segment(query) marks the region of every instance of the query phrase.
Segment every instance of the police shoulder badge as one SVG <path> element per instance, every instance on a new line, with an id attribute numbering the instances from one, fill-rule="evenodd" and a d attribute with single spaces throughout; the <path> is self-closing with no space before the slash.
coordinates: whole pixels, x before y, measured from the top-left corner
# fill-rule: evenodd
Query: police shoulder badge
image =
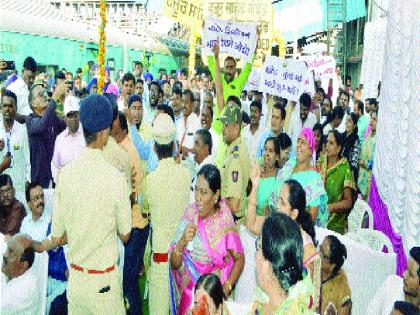
<path id="1" fill-rule="evenodd" d="M 238 180 L 238 171 L 233 171 L 232 174 L 232 180 L 235 184 Z"/>

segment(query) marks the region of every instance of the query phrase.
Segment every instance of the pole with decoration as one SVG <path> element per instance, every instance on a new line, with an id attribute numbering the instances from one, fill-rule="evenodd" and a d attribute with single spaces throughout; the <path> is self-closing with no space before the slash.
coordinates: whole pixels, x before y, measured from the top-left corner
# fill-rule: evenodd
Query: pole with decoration
<path id="1" fill-rule="evenodd" d="M 99 73 L 98 82 L 98 93 L 103 94 L 103 90 L 105 82 L 104 83 L 105 77 L 105 67 L 106 45 L 106 35 L 105 31 L 106 27 L 106 0 L 100 0 L 100 13 L 99 32 L 99 36 L 98 55 L 97 57 Z"/>

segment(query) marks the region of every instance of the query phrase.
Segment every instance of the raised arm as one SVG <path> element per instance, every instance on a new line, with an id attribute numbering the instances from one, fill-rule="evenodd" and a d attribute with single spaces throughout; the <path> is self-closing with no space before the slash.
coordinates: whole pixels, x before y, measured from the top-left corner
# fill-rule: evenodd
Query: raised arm
<path id="1" fill-rule="evenodd" d="M 219 43 L 216 43 L 213 47 L 213 51 L 215 62 L 215 68 L 216 72 L 214 77 L 216 86 L 216 97 L 217 103 L 216 101 L 219 111 L 219 113 L 222 113 L 225 103 L 224 105 L 224 101 L 223 86 L 221 76 L 221 72 L 219 60 L 219 52 L 220 48 Z"/>
<path id="2" fill-rule="evenodd" d="M 252 188 L 251 192 L 249 196 L 248 207 L 247 212 L 245 218 L 245 224 L 249 231 L 256 235 L 260 235 L 262 230 L 262 226 L 265 220 L 264 216 L 256 216 L 257 199 L 257 195 L 260 175 L 260 167 L 256 162 L 252 167 L 250 174 L 250 178 L 252 183 Z"/>

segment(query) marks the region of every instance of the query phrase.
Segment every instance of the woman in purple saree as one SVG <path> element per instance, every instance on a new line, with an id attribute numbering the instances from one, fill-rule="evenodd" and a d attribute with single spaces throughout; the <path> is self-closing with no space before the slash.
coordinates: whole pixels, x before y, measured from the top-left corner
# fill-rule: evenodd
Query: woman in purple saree
<path id="1" fill-rule="evenodd" d="M 174 242 L 171 247 L 170 261 L 171 265 L 170 276 L 171 304 L 172 314 L 185 315 L 192 305 L 194 297 L 194 286 L 202 274 L 213 273 L 220 277 L 226 297 L 230 294 L 244 267 L 244 260 L 243 247 L 231 212 L 226 203 L 220 196 L 221 179 L 219 170 L 213 165 L 204 165 L 197 176 L 195 195 L 195 201 L 185 211 L 177 230 Z"/>

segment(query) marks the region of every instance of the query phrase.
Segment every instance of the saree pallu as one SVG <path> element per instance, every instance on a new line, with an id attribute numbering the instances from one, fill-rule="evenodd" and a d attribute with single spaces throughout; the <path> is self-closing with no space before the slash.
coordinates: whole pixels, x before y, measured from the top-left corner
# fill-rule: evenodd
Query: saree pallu
<path id="1" fill-rule="evenodd" d="M 345 188 L 349 188 L 356 191 L 356 186 L 353 175 L 351 171 L 350 166 L 346 158 L 342 158 L 334 165 L 328 169 L 326 156 L 323 156 L 319 161 L 319 169 L 325 183 L 325 188 L 328 195 L 329 203 L 333 203 L 341 201 L 343 198 L 343 193 Z M 342 212 L 339 213 L 331 212 L 328 224 L 328 229 L 344 235 L 344 233 L 347 223 L 348 213 Z"/>
<path id="2" fill-rule="evenodd" d="M 242 253 L 244 252 L 240 238 L 230 210 L 224 200 L 222 199 L 220 203 L 220 210 L 213 215 L 204 219 L 200 219 L 197 205 L 194 203 L 188 207 L 185 211 L 177 232 L 174 242 L 171 247 L 172 251 L 175 247 L 177 242 L 181 238 L 187 224 L 197 224 L 197 232 L 195 237 L 186 248 L 182 254 L 182 265 L 178 270 L 170 269 L 169 275 L 171 304 L 172 314 L 182 315 L 186 314 L 192 304 L 194 296 L 194 288 L 200 276 L 204 274 L 211 273 L 217 274 L 220 278 L 222 285 L 226 282 L 234 265 L 234 261 L 229 252 Z M 193 259 L 192 253 L 202 247 L 207 255 L 208 261 L 204 262 Z"/>
<path id="3" fill-rule="evenodd" d="M 372 170 L 368 170 L 364 168 L 360 167 L 357 185 L 364 199 L 367 200 L 369 195 L 371 182 Z M 360 160 L 364 160 L 367 165 L 367 160 L 373 160 L 376 143 L 376 136 L 370 134 L 364 141 L 361 153 Z"/>

